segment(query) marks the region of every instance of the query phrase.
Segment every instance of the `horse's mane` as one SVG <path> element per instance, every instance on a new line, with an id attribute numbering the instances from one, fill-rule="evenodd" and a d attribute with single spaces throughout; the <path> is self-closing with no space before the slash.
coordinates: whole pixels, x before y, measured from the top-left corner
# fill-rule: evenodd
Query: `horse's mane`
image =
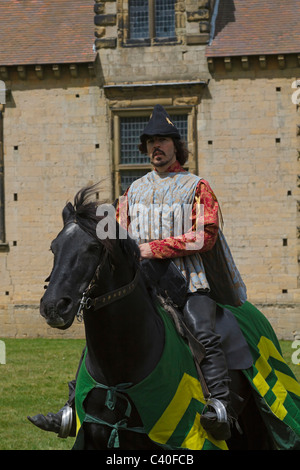
<path id="1" fill-rule="evenodd" d="M 107 201 L 99 201 L 100 183 L 96 183 L 96 184 L 82 188 L 75 196 L 73 205 L 69 202 L 66 206 L 72 213 L 74 219 L 83 230 L 91 235 L 111 253 L 114 248 L 114 241 L 108 238 L 100 240 L 97 236 L 96 229 L 98 222 L 104 217 L 97 215 L 97 208 L 102 204 L 111 204 Z M 115 218 L 116 228 L 116 238 L 124 252 L 131 256 L 135 259 L 139 259 L 139 249 L 137 244 L 128 234 L 124 239 L 124 231 Z M 116 208 L 118 201 L 117 199 L 112 205 Z M 123 235 L 120 239 L 119 235 L 122 231 Z"/>
<path id="2" fill-rule="evenodd" d="M 97 237 L 96 232 L 96 226 L 101 218 L 97 214 L 97 208 L 102 203 L 98 200 L 99 196 L 98 188 L 99 184 L 96 184 L 91 186 L 85 187 L 78 191 L 74 198 L 74 204 L 73 206 L 75 219 L 81 228 L 90 234 L 94 237 Z"/>

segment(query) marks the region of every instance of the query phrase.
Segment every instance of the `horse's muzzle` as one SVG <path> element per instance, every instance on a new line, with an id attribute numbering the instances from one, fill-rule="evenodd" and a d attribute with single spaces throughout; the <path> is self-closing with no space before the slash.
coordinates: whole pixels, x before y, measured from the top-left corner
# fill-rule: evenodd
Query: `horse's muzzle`
<path id="1" fill-rule="evenodd" d="M 46 302 L 43 297 L 40 302 L 40 313 L 45 319 L 48 325 L 53 328 L 66 329 L 70 327 L 75 317 L 71 314 L 73 305 L 72 299 L 68 297 L 61 298 L 57 303 L 52 301 Z"/>

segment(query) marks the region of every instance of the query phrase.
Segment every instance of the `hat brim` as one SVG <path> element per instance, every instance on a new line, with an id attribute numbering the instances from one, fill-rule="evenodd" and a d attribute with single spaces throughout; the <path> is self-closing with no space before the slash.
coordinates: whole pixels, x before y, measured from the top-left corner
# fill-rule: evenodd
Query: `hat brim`
<path id="1" fill-rule="evenodd" d="M 151 133 L 143 134 L 140 137 L 141 142 L 142 142 L 148 139 L 147 138 L 155 136 L 160 136 L 169 137 L 181 140 L 181 134 L 180 136 L 179 132 L 166 132 L 166 133 L 159 131 Z"/>

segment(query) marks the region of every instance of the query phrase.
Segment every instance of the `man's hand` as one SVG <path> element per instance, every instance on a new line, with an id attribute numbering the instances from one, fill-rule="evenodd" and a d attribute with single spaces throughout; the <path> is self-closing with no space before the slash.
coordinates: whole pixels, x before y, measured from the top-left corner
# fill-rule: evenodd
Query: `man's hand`
<path id="1" fill-rule="evenodd" d="M 154 256 L 150 247 L 150 244 L 148 243 L 143 243 L 139 245 L 140 252 L 141 258 L 142 259 L 149 259 L 154 258 Z"/>

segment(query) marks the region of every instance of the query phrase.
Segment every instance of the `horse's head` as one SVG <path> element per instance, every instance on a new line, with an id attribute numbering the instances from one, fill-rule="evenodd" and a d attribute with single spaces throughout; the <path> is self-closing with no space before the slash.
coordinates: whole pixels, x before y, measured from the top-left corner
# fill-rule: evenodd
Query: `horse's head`
<path id="1" fill-rule="evenodd" d="M 96 215 L 97 206 L 95 202 L 84 203 L 84 197 L 86 199 L 89 191 L 85 190 L 77 194 L 77 211 L 70 202 L 65 207 L 63 211 L 63 218 L 64 226 L 62 230 L 55 239 L 51 242 L 51 250 L 54 256 L 54 262 L 52 271 L 48 279 L 49 283 L 43 296 L 40 303 L 40 313 L 46 320 L 49 325 L 56 328 L 65 329 L 71 326 L 78 310 L 82 295 L 88 286 L 94 275 L 97 268 L 103 247 L 95 235 L 96 224 L 98 219 Z"/>
<path id="2" fill-rule="evenodd" d="M 50 326 L 62 329 L 66 329 L 70 327 L 78 311 L 83 294 L 95 276 L 96 271 L 101 273 L 97 288 L 100 294 L 114 287 L 114 283 L 122 285 L 127 283 L 128 274 L 130 277 L 135 269 L 135 263 L 139 256 L 139 251 L 136 243 L 127 236 L 127 232 L 120 227 L 116 220 L 113 206 L 89 200 L 95 193 L 95 186 L 81 190 L 75 197 L 74 207 L 70 202 L 66 205 L 63 211 L 64 228 L 51 243 L 51 250 L 54 255 L 54 262 L 46 291 L 40 302 L 40 312 Z M 108 231 L 99 229 L 100 221 L 105 228 L 107 222 L 106 215 L 113 207 L 113 211 L 108 218 L 110 222 Z M 118 269 L 110 269 L 114 266 L 118 266 Z M 104 254 L 109 254 L 108 258 Z"/>

